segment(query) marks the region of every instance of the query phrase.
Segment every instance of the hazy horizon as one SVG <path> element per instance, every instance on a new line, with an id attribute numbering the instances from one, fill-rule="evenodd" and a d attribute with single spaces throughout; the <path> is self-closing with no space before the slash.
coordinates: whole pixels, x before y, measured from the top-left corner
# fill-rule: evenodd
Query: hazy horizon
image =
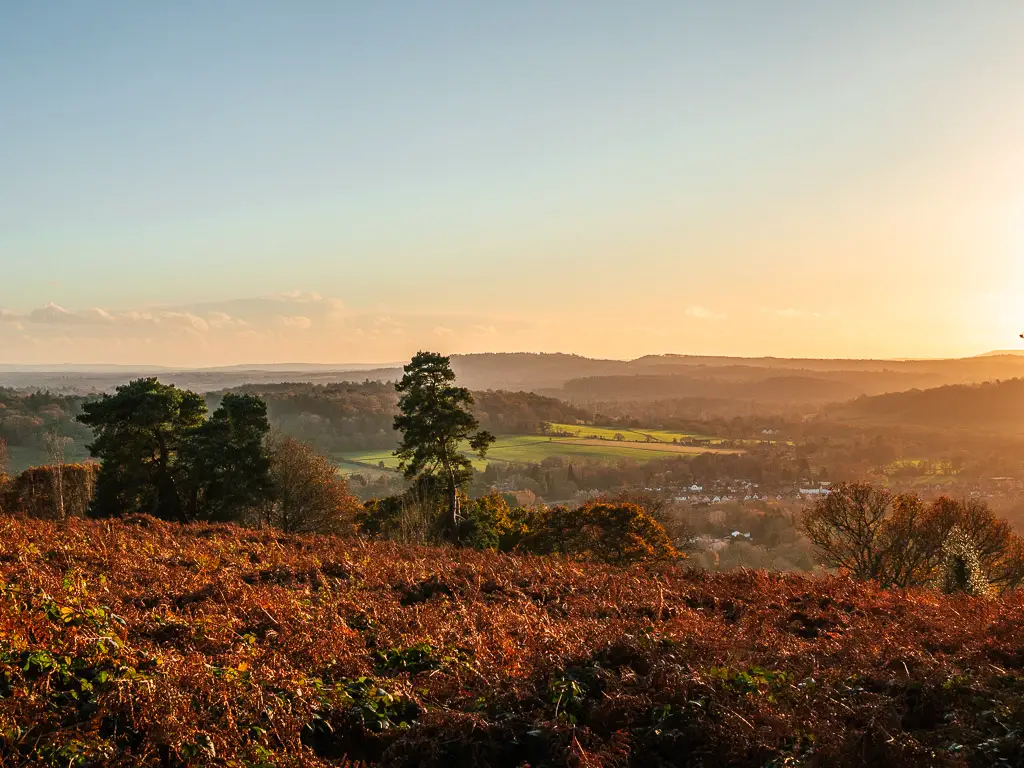
<path id="1" fill-rule="evenodd" d="M 260 371 L 301 372 L 334 371 L 352 372 L 399 368 L 406 364 L 408 360 L 376 361 L 341 361 L 323 362 L 293 361 L 272 363 L 262 362 L 247 362 L 218 365 L 169 365 L 157 363 L 107 363 L 100 360 L 91 362 L 21 363 L 0 362 L 0 372 L 79 372 L 84 373 L 125 372 L 148 373 L 199 371 Z M 727 355 L 692 355 L 684 353 L 649 354 L 636 357 L 591 357 L 563 351 L 540 353 L 527 350 L 505 352 L 475 351 L 459 353 L 442 353 L 465 357 L 493 355 L 543 355 L 574 357 L 584 360 L 615 362 L 635 362 L 651 357 L 735 360 L 777 360 L 781 362 L 800 361 L 830 362 L 873 361 L 892 363 L 936 362 L 980 359 L 993 356 L 1024 356 L 1024 350 L 996 350 L 959 357 L 931 357 L 853 358 L 831 357 L 783 357 L 768 355 L 731 356 Z"/>
<path id="2" fill-rule="evenodd" d="M 451 1 L 426 7 L 230 1 L 211 5 L 192 0 L 165 6 L 109 0 L 66 8 L 11 3 L 0 11 L 0 267 L 0 364 L 109 364 L 181 367 L 408 359 L 416 350 L 567 352 L 614 360 L 657 354 L 891 359 L 957 357 L 1024 348 L 1024 102 L 1024 4 L 1004 0 L 973 6 L 949 0 L 903 2 L 652 3 L 479 4 Z"/>

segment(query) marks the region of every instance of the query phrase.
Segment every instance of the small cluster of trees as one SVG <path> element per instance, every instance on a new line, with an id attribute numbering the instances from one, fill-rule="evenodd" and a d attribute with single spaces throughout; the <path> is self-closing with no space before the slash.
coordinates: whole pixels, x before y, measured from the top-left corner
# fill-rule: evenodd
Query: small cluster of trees
<path id="1" fill-rule="evenodd" d="M 304 442 L 271 436 L 265 403 L 257 395 L 228 393 L 211 415 L 199 394 L 147 378 L 135 380 L 100 398 L 83 404 L 78 420 L 93 430 L 95 438 L 88 448 L 99 464 L 67 465 L 60 461 L 27 471 L 8 486 L 8 509 L 38 516 L 43 506 L 62 511 L 59 516 L 87 514 L 98 518 L 142 513 L 173 521 L 210 521 L 272 524 L 290 532 L 335 532 L 351 524 L 357 504 L 333 465 Z"/>
<path id="2" fill-rule="evenodd" d="M 270 496 L 270 461 L 264 444 L 269 432 L 265 403 L 253 395 L 227 395 L 213 414 L 208 416 L 206 404 L 200 395 L 146 377 L 117 388 L 116 393 L 85 404 L 78 420 L 93 429 L 96 437 L 89 447 L 91 454 L 102 462 L 91 514 L 101 516 L 143 513 L 170 520 L 236 520 Z"/>
<path id="3" fill-rule="evenodd" d="M 944 496 L 928 504 L 913 494 L 899 493 L 861 483 L 838 485 L 803 515 L 802 529 L 813 544 L 821 562 L 858 578 L 874 580 L 884 587 L 940 586 L 945 589 L 979 593 L 981 584 L 1000 590 L 1014 589 L 1024 583 L 1024 541 L 1013 532 L 1008 522 L 998 518 L 984 502 L 975 499 L 955 500 Z"/>

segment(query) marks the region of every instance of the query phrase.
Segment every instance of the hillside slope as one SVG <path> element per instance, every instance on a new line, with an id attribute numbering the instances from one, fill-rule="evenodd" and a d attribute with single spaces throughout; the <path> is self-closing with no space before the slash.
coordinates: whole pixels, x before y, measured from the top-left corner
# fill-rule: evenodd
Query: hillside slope
<path id="1" fill-rule="evenodd" d="M 348 758 L 386 766 L 967 765 L 1019 764 L 1024 756 L 1024 599 L 948 599 L 929 593 L 884 592 L 843 579 L 746 572 L 717 576 L 678 568 L 627 571 L 548 560 L 314 537 L 290 537 L 227 526 L 175 526 L 146 518 L 61 524 L 0 517 L 0 763 L 6 765 L 339 766 Z"/>
<path id="2" fill-rule="evenodd" d="M 998 434 L 1006 436 L 1024 436 L 1024 378 L 980 384 L 949 386 L 859 398 L 852 402 L 826 409 L 823 415 L 832 420 L 868 425 L 905 425 L 944 430 L 960 430 L 968 432 Z"/>

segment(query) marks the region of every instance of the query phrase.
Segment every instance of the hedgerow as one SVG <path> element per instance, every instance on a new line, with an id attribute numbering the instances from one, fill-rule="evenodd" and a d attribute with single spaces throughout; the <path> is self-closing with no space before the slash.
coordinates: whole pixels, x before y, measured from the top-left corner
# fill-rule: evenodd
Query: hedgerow
<path id="1" fill-rule="evenodd" d="M 0 765 L 432 766 L 1021 765 L 1024 756 L 1024 599 L 1012 592 L 988 600 L 924 590 L 887 590 L 845 578 L 744 571 L 713 575 L 671 563 L 619 568 L 574 560 L 250 530 L 228 525 L 178 525 L 140 516 L 117 521 L 0 519 Z"/>

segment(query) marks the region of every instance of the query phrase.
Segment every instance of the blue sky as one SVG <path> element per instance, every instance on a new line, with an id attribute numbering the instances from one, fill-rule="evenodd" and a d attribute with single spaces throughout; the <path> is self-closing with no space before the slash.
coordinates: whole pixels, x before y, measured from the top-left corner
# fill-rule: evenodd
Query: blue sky
<path id="1" fill-rule="evenodd" d="M 245 362 L 394 360 L 431 345 L 449 351 L 558 350 L 619 357 L 661 352 L 838 356 L 960 354 L 1013 345 L 1024 314 L 1024 3 L 1005 1 L 626 3 L 97 2 L 7 3 L 0 10 L 0 362 L 118 362 L 202 364 Z"/>

